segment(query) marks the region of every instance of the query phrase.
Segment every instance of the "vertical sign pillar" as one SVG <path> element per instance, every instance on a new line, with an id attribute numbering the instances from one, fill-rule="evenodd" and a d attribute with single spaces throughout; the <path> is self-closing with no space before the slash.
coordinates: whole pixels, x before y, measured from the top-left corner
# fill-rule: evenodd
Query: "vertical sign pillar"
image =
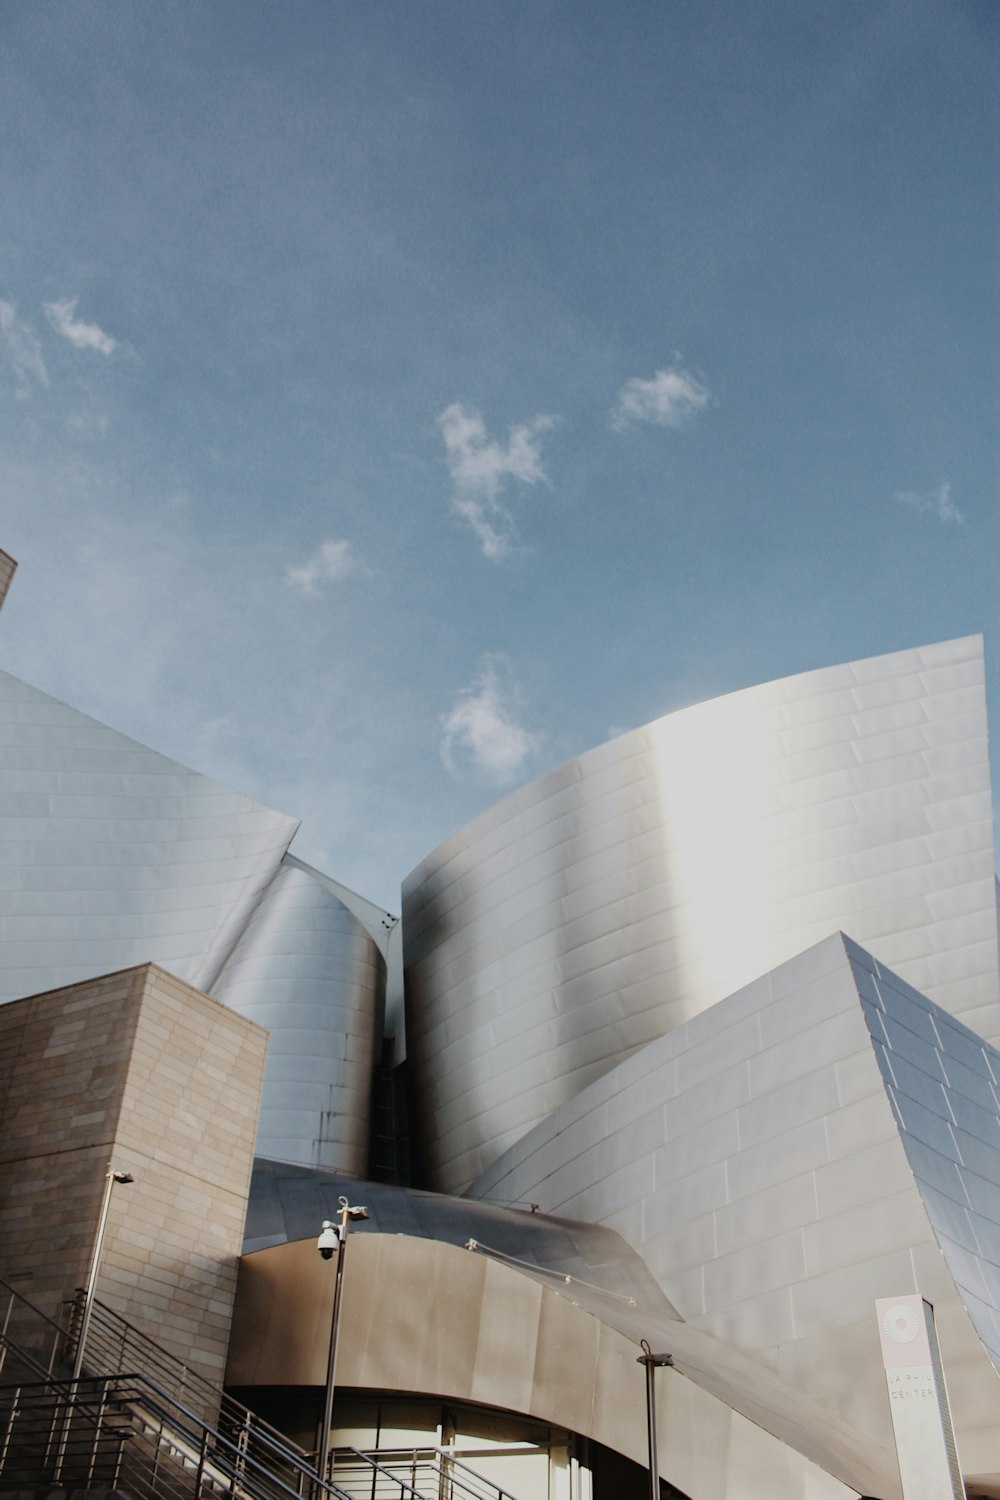
<path id="1" fill-rule="evenodd" d="M 965 1495 L 931 1305 L 917 1294 L 876 1300 L 876 1310 L 900 1475 L 905 1500 L 964 1500 Z"/>

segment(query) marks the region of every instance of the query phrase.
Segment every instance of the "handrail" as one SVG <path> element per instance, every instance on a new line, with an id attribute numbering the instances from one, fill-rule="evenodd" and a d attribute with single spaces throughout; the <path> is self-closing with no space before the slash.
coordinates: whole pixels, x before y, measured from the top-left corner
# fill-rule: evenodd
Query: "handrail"
<path id="1" fill-rule="evenodd" d="M 0 1276 L 0 1287 L 7 1295 L 7 1303 L 0 1332 L 0 1374 L 5 1367 L 7 1350 L 10 1344 L 9 1333 L 12 1315 L 16 1306 L 29 1313 L 35 1323 L 42 1323 L 54 1333 L 46 1373 L 51 1373 L 55 1365 L 59 1343 L 65 1339 L 66 1335 L 64 1328 L 40 1309 L 6 1280 Z"/>
<path id="2" fill-rule="evenodd" d="M 373 1490 L 375 1483 L 375 1474 L 383 1474 L 394 1487 L 398 1487 L 400 1500 L 407 1496 L 411 1500 L 427 1500 L 424 1496 L 416 1489 L 373 1458 L 370 1453 L 365 1453 L 351 1446 L 348 1450 L 359 1460 L 366 1471 L 371 1473 Z"/>
<path id="3" fill-rule="evenodd" d="M 197 1469 L 196 1496 L 206 1487 L 225 1490 L 230 1500 L 351 1500 L 350 1493 L 329 1474 L 321 1481 L 315 1470 L 316 1459 L 117 1314 L 95 1300 L 87 1348 L 88 1366 L 110 1358 L 111 1346 L 122 1359 L 115 1369 L 89 1372 L 76 1382 L 54 1375 L 55 1345 L 47 1368 L 34 1354 L 15 1343 L 8 1330 L 15 1299 L 36 1321 L 65 1341 L 73 1336 L 1 1278 L 10 1300 L 0 1333 L 0 1371 L 9 1348 L 37 1378 L 17 1385 L 7 1423 L 10 1429 L 18 1401 L 49 1406 L 52 1424 L 47 1452 L 52 1449 L 57 1417 L 62 1436 L 55 1441 L 60 1480 L 68 1434 L 78 1418 L 92 1429 L 91 1459 L 105 1440 L 120 1445 L 122 1412 L 143 1428 L 155 1454 L 166 1454 L 166 1463 Z M 416 1485 L 417 1466 L 428 1471 L 439 1494 L 444 1483 L 455 1500 L 514 1500 L 513 1496 L 440 1447 L 429 1445 L 418 1449 L 346 1450 L 363 1469 L 365 1495 L 374 1496 L 380 1476 L 401 1500 L 426 1500 Z M 182 1390 L 170 1390 L 148 1370 L 123 1370 L 125 1354 L 138 1354 Z M 393 1470 L 394 1456 L 411 1469 L 412 1484 Z M 211 1421 L 191 1403 L 204 1404 L 218 1421 Z M 67 1305 L 70 1317 L 80 1309 L 80 1296 Z M 0 1433 L 0 1472 L 6 1455 L 6 1442 Z M 0 1414 L 6 1390 L 0 1384 Z"/>
<path id="4" fill-rule="evenodd" d="M 438 1447 L 433 1449 L 448 1463 L 449 1467 L 453 1469 L 457 1468 L 474 1477 L 478 1484 L 489 1483 L 491 1495 L 495 1496 L 495 1500 L 515 1500 L 514 1496 L 508 1491 L 487 1481 L 472 1467 L 454 1456 L 449 1449 Z"/>
<path id="5" fill-rule="evenodd" d="M 198 1468 L 204 1467 L 206 1451 L 230 1473 L 230 1489 L 268 1500 L 300 1500 L 304 1492 L 322 1500 L 325 1493 L 340 1500 L 344 1491 L 322 1483 L 300 1450 L 237 1403 L 241 1418 L 232 1424 L 232 1437 L 144 1372 L 119 1370 L 101 1376 L 89 1375 L 75 1382 L 61 1379 L 11 1337 L 8 1317 L 6 1331 L 0 1332 L 0 1348 L 13 1351 L 40 1379 L 20 1383 L 17 1389 L 38 1395 L 39 1388 L 46 1389 L 50 1405 L 61 1405 L 68 1422 L 74 1413 L 86 1415 L 88 1391 L 101 1388 L 103 1400 L 127 1401 L 137 1419 L 149 1414 L 160 1423 L 162 1440 L 169 1445 L 176 1438 L 202 1452 Z M 31 1315 L 34 1327 L 50 1328 L 63 1338 L 63 1328 L 7 1283 L 10 1298 Z M 66 1443 L 60 1438 L 56 1447 L 60 1454 Z M 247 1483 L 248 1473 L 254 1477 L 254 1484 Z"/>
<path id="6" fill-rule="evenodd" d="M 160 1402 L 165 1403 L 168 1409 L 181 1414 L 188 1424 L 188 1433 L 193 1428 L 196 1433 L 204 1427 L 243 1470 L 248 1467 L 265 1475 L 280 1491 L 288 1496 L 300 1497 L 302 1491 L 286 1483 L 277 1472 L 268 1468 L 250 1452 L 248 1446 L 211 1427 L 200 1416 L 142 1373 L 103 1378 L 110 1380 L 133 1380 L 153 1393 L 157 1400 L 149 1403 L 151 1408 L 158 1411 Z M 263 1446 L 294 1468 L 303 1470 L 312 1485 L 320 1486 L 333 1496 L 338 1497 L 344 1493 L 335 1486 L 324 1484 L 283 1439 L 273 1442 L 269 1432 L 260 1431 L 254 1426 L 253 1435 L 263 1440 Z"/>
<path id="7" fill-rule="evenodd" d="M 34 1316 L 37 1320 L 44 1321 L 51 1329 L 60 1334 L 64 1334 L 65 1330 L 62 1325 L 51 1318 L 14 1287 L 4 1278 L 0 1276 L 0 1287 L 9 1294 L 10 1303 L 15 1299 L 23 1304 Z"/>
<path id="8" fill-rule="evenodd" d="M 105 1414 L 109 1409 L 119 1418 L 124 1411 L 156 1436 L 157 1444 L 171 1451 L 177 1461 L 194 1467 L 217 1489 L 221 1485 L 234 1497 L 244 1497 L 248 1500 L 302 1500 L 302 1491 L 264 1463 L 246 1446 L 209 1427 L 201 1418 L 140 1372 L 130 1372 L 107 1376 L 87 1376 L 75 1382 L 50 1379 L 9 1386 L 6 1391 L 15 1393 L 22 1406 L 36 1398 L 53 1411 L 53 1428 L 60 1412 L 70 1420 L 77 1416 L 97 1431 L 117 1439 L 121 1435 L 117 1426 L 108 1426 Z M 320 1480 L 311 1470 L 304 1471 L 317 1500 L 352 1500 L 338 1484 Z"/>
<path id="9" fill-rule="evenodd" d="M 255 1433 L 266 1433 L 272 1442 L 297 1455 L 301 1462 L 309 1463 L 306 1451 L 201 1373 L 99 1300 L 95 1298 L 87 1346 L 87 1364 L 94 1367 L 94 1373 L 112 1374 L 131 1364 L 139 1366 L 180 1398 L 196 1397 L 204 1419 L 214 1426 L 216 1417 L 234 1429 L 252 1427 Z M 70 1305 L 79 1310 L 86 1295 L 81 1288 Z"/>
<path id="10" fill-rule="evenodd" d="M 447 1485 L 450 1500 L 516 1500 L 511 1492 L 498 1485 L 455 1456 L 450 1448 L 430 1444 L 417 1447 L 382 1448 L 365 1451 L 352 1447 L 338 1450 L 340 1454 L 348 1452 L 378 1472 L 389 1476 L 393 1484 L 402 1486 L 400 1496 L 423 1496 L 423 1491 L 417 1488 L 417 1476 L 426 1473 L 432 1480 L 435 1491 L 442 1492 L 442 1486 Z M 397 1465 L 409 1469 L 411 1482 L 407 1483 L 395 1471 Z M 335 1457 L 333 1473 L 337 1473 L 338 1461 Z"/>

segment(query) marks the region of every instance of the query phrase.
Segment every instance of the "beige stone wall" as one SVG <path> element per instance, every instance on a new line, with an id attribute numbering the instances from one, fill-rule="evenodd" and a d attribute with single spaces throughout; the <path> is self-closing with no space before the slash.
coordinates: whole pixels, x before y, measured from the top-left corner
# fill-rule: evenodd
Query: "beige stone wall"
<path id="1" fill-rule="evenodd" d="M 222 1376 L 243 1227 L 266 1046 L 265 1031 L 154 965 L 144 965 L 0 1007 L 0 1272 L 51 1313 L 86 1280 L 108 1165 L 132 1173 L 135 1182 L 113 1190 L 97 1297 L 215 1380 Z"/>
<path id="2" fill-rule="evenodd" d="M 7 1278 L 24 1278 L 25 1293 L 51 1313 L 61 1300 L 84 1282 L 103 1189 L 104 1174 L 115 1143 L 144 971 L 130 970 L 0 1007 L 0 1263 Z"/>

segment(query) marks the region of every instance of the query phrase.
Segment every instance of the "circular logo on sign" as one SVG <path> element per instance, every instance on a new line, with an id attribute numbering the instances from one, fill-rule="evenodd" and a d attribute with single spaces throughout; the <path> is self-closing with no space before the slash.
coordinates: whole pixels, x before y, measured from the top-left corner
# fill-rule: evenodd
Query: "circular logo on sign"
<path id="1" fill-rule="evenodd" d="M 919 1331 L 920 1321 L 914 1308 L 898 1303 L 886 1310 L 882 1320 L 883 1330 L 887 1338 L 896 1343 L 907 1343 L 913 1340 Z"/>

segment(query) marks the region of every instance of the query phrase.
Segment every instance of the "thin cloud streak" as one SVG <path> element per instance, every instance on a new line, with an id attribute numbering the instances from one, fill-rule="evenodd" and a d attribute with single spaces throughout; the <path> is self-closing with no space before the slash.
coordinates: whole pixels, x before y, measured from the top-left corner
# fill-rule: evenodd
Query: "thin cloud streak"
<path id="1" fill-rule="evenodd" d="M 483 660 L 472 684 L 459 692 L 451 710 L 440 719 L 443 732 L 440 750 L 442 760 L 449 773 L 457 777 L 470 772 L 500 785 L 510 782 L 540 748 L 541 740 L 520 722 L 520 695 L 513 680 L 509 662 L 501 655 L 487 655 Z"/>
<path id="2" fill-rule="evenodd" d="M 676 429 L 686 424 L 709 405 L 711 399 L 709 389 L 690 372 L 677 363 L 668 368 L 657 370 L 652 378 L 633 377 L 622 388 L 610 417 L 611 426 L 618 431 L 624 431 L 636 423 L 649 423 Z"/>
<path id="3" fill-rule="evenodd" d="M 321 542 L 305 563 L 297 566 L 291 565 L 286 570 L 286 582 L 307 597 L 319 597 L 321 585 L 339 581 L 368 571 L 355 553 L 352 543 L 345 539 L 328 539 Z"/>
<path id="4" fill-rule="evenodd" d="M 75 314 L 78 298 L 60 300 L 44 304 L 44 310 L 53 329 L 79 350 L 93 350 L 107 356 L 112 355 L 117 346 L 117 340 L 107 334 L 96 324 L 76 319 Z"/>
<path id="5" fill-rule="evenodd" d="M 482 414 L 457 402 L 446 408 L 438 418 L 453 488 L 450 502 L 453 513 L 471 528 L 478 538 L 483 555 L 498 563 L 508 555 L 516 535 L 513 519 L 499 497 L 509 479 L 528 487 L 548 480 L 541 463 L 540 436 L 553 427 L 555 418 L 543 414 L 529 422 L 511 425 L 506 445 L 488 436 Z"/>
<path id="6" fill-rule="evenodd" d="M 0 332 L 7 357 L 15 376 L 18 396 L 23 398 L 31 393 L 33 383 L 46 388 L 49 382 L 39 340 L 32 326 L 18 316 L 15 308 L 11 303 L 0 299 Z"/>
<path id="7" fill-rule="evenodd" d="M 912 491 L 898 491 L 893 496 L 894 501 L 920 514 L 932 515 L 941 523 L 962 526 L 966 524 L 964 515 L 959 511 L 952 498 L 951 491 L 952 487 L 950 481 L 944 481 L 936 491 L 924 493 Z"/>

